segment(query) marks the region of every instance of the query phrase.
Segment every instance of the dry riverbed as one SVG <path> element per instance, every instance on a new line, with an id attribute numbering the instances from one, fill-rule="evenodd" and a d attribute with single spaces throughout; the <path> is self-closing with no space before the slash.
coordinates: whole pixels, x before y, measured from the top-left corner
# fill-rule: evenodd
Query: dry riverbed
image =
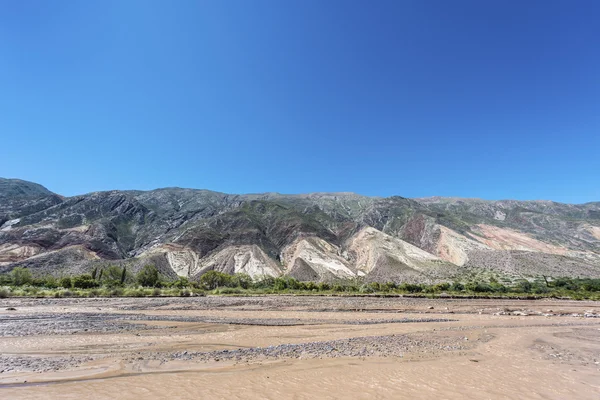
<path id="1" fill-rule="evenodd" d="M 522 301 L 518 300 L 446 299 L 299 296 L 211 297 L 191 298 L 3 299 L 0 303 L 0 397 L 13 399 L 82 398 L 109 399 L 166 398 L 271 398 L 275 399 L 350 398 L 445 398 L 600 399 L 600 303 L 557 300 Z"/>

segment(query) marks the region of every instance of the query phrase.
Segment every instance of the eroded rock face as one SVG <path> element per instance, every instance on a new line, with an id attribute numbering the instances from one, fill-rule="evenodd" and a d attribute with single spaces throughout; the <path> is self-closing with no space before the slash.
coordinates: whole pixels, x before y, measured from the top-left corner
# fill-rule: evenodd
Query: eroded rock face
<path id="1" fill-rule="evenodd" d="M 266 276 L 276 277 L 282 275 L 282 270 L 276 261 L 272 259 L 259 247 L 255 245 L 242 245 L 240 246 L 228 246 L 200 260 L 197 268 L 189 275 L 196 276 L 200 276 L 207 271 L 214 270 L 230 274 L 235 274 L 240 273 L 247 274 L 254 279 L 260 278 Z"/>
<path id="2" fill-rule="evenodd" d="M 354 255 L 356 268 L 361 271 L 366 275 L 376 268 L 382 257 L 395 259 L 398 263 L 418 271 L 425 270 L 433 264 L 442 264 L 443 260 L 409 243 L 397 238 L 388 235 L 371 227 L 364 228 L 350 240 L 349 252 Z"/>
<path id="3" fill-rule="evenodd" d="M 446 279 L 466 271 L 491 270 L 503 273 L 535 275 L 539 273 L 561 275 L 600 276 L 600 203 L 573 205 L 542 201 L 492 201 L 452 198 L 409 199 L 396 196 L 387 198 L 366 197 L 350 193 L 318 193 L 303 195 L 283 195 L 275 193 L 233 195 L 202 190 L 170 188 L 147 191 L 109 191 L 64 198 L 36 184 L 24 181 L 0 179 L 0 266 L 3 272 L 22 265 L 40 273 L 89 271 L 98 265 L 127 265 L 133 272 L 145 264 L 155 264 L 164 275 L 193 277 L 212 269 L 230 273 L 244 272 L 252 276 L 288 274 L 303 280 L 332 280 L 364 277 L 368 280 L 427 280 Z"/>
<path id="4" fill-rule="evenodd" d="M 281 255 L 281 259 L 286 267 L 287 274 L 301 280 L 306 280 L 306 276 L 316 277 L 320 280 L 351 279 L 357 276 L 357 272 L 352 266 L 349 261 L 342 257 L 340 248 L 317 237 L 308 237 L 304 238 L 299 238 L 284 249 Z"/>
<path id="5" fill-rule="evenodd" d="M 21 261 L 34 256 L 44 250 L 41 246 L 27 245 L 21 246 L 17 244 L 6 243 L 1 245 L 0 246 L 0 265 L 7 265 L 16 262 Z"/>
<path id="6" fill-rule="evenodd" d="M 368 280 L 405 282 L 420 281 L 433 281 L 452 276 L 457 273 L 456 266 L 403 240 L 388 235 L 371 227 L 363 229 L 349 241 L 349 250 L 357 270 L 369 278 Z"/>

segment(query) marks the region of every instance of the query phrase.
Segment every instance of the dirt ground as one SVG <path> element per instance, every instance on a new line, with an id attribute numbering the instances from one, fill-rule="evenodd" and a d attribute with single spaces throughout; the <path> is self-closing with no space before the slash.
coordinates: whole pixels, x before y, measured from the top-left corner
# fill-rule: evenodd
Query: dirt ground
<path id="1" fill-rule="evenodd" d="M 405 399 L 600 399 L 600 303 L 559 300 L 518 301 L 512 300 L 430 299 L 361 297 L 279 296 L 243 297 L 208 297 L 189 298 L 93 299 L 4 299 L 0 301 L 0 397 L 8 399 L 130 399 L 169 398 L 286 399 Z"/>

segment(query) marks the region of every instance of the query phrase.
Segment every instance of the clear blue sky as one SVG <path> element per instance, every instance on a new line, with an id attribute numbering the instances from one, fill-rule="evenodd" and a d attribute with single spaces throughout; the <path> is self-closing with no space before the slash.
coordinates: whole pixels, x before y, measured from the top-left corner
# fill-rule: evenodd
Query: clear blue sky
<path id="1" fill-rule="evenodd" d="M 583 202 L 600 200 L 600 0 L 524 1 L 397 0 L 385 1 L 320 0 L 161 1 L 42 1 L 6 1 L 0 3 L 0 176 L 32 180 L 64 195 L 111 189 L 147 189 L 169 186 L 203 188 L 234 193 L 274 191 L 292 193 L 323 191 L 351 191 L 367 195 L 442 196 L 531 199 Z"/>

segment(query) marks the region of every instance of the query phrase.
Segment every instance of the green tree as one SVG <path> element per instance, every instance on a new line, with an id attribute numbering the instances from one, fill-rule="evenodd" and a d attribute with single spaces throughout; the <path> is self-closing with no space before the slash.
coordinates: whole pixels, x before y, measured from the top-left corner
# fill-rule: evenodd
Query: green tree
<path id="1" fill-rule="evenodd" d="M 136 277 L 137 282 L 142 286 L 149 287 L 156 287 L 159 282 L 159 274 L 158 270 L 155 266 L 151 265 L 145 265 L 139 272 Z"/>
<path id="2" fill-rule="evenodd" d="M 181 289 L 190 287 L 190 283 L 187 277 L 179 277 L 177 280 L 171 283 L 171 286 L 174 287 Z"/>
<path id="3" fill-rule="evenodd" d="M 125 283 L 126 277 L 126 267 L 124 267 L 121 274 L 120 280 L 120 284 L 123 285 Z"/>
<path id="4" fill-rule="evenodd" d="M 60 287 L 67 289 L 72 287 L 72 281 L 70 277 L 66 276 L 67 277 L 62 277 L 59 282 Z"/>
<path id="5" fill-rule="evenodd" d="M 27 268 L 17 267 L 11 271 L 11 277 L 13 285 L 18 286 L 26 285 L 31 283 L 33 279 L 30 271 Z"/>
<path id="6" fill-rule="evenodd" d="M 102 271 L 102 283 L 109 287 L 120 286 L 123 273 L 122 269 L 116 266 L 110 266 Z"/>
<path id="7" fill-rule="evenodd" d="M 252 284 L 253 282 L 251 277 L 247 274 L 242 273 L 238 273 L 234 275 L 233 276 L 231 280 L 231 285 L 234 287 L 239 287 L 244 289 L 248 289 Z"/>
<path id="8" fill-rule="evenodd" d="M 209 271 L 203 274 L 200 278 L 200 283 L 205 289 L 210 290 L 216 289 L 217 287 L 221 287 L 228 286 L 231 281 L 232 277 L 230 275 L 212 270 L 214 271 Z"/>

